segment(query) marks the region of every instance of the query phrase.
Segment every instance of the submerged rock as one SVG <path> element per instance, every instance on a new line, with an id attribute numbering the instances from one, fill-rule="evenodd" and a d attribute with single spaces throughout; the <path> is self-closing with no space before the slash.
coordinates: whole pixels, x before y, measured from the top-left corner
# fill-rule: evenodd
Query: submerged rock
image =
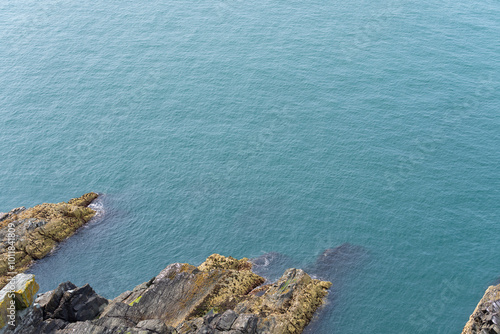
<path id="1" fill-rule="evenodd" d="M 0 215 L 0 288 L 6 285 L 10 278 L 8 274 L 14 272 L 19 273 L 27 269 L 33 261 L 44 257 L 60 242 L 75 233 L 77 229 L 87 222 L 95 215 L 95 211 L 87 206 L 99 196 L 95 193 L 88 193 L 80 197 L 72 199 L 66 203 L 64 202 L 53 204 L 44 203 L 28 209 L 23 207 L 12 210 L 5 214 Z"/>
<path id="2" fill-rule="evenodd" d="M 486 291 L 483 297 L 480 301 L 463 330 L 461 334 L 500 334 L 500 285 L 495 286 L 490 286 Z"/>
<path id="3" fill-rule="evenodd" d="M 318 256 L 315 263 L 309 268 L 307 270 L 316 276 L 335 281 L 344 279 L 347 274 L 353 271 L 367 255 L 367 251 L 364 247 L 347 243 L 345 243 L 337 247 L 326 249 L 323 253 Z"/>
<path id="4" fill-rule="evenodd" d="M 214 254 L 198 267 L 187 264 L 176 263 L 168 266 L 155 277 L 110 301 L 99 296 L 87 285 L 77 288 L 70 282 L 61 283 L 56 289 L 39 296 L 34 305 L 18 317 L 18 325 L 14 328 L 7 328 L 6 333 L 24 334 L 53 333 L 59 334 L 70 333 L 76 334 L 139 333 L 174 334 L 224 333 L 241 334 L 301 333 L 323 301 L 332 283 L 313 279 L 301 269 L 288 269 L 277 282 L 262 286 L 264 279 L 251 271 L 252 264 L 246 259 L 237 260 L 233 258 Z M 260 294 L 253 293 L 256 288 L 260 290 Z"/>
<path id="5" fill-rule="evenodd" d="M 359 266 L 368 253 L 364 247 L 347 243 L 345 243 L 333 248 L 328 248 L 321 253 L 312 264 L 307 266 L 305 270 L 313 276 L 335 282 L 338 287 L 338 281 L 344 280 L 355 268 Z M 253 263 L 252 271 L 270 280 L 274 280 L 280 277 L 281 273 L 288 268 L 294 267 L 298 265 L 296 261 L 283 254 L 275 252 L 270 252 L 249 260 Z"/>
<path id="6" fill-rule="evenodd" d="M 338 296 L 344 292 L 344 284 L 349 281 L 360 267 L 365 259 L 367 258 L 368 252 L 364 247 L 347 243 L 345 243 L 337 247 L 326 249 L 317 258 L 314 264 L 306 268 L 306 271 L 319 278 L 334 282 L 334 286 L 332 287 L 328 296 L 328 302 L 316 314 L 316 319 L 310 323 L 304 331 L 304 333 L 311 334 L 327 332 L 332 331 L 331 324 L 327 324 L 321 319 L 330 319 L 334 314 L 335 310 L 339 305 Z"/>

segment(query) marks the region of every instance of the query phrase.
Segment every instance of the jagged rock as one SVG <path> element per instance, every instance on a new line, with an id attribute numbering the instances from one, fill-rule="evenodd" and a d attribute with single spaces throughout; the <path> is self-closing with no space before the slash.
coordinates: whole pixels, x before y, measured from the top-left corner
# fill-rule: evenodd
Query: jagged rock
<path id="1" fill-rule="evenodd" d="M 131 329 L 127 327 L 119 326 L 114 326 L 106 327 L 98 325 L 90 321 L 86 321 L 82 322 L 79 322 L 67 324 L 63 329 L 58 330 L 52 333 L 59 334 L 108 334 L 123 333 L 138 334 L 138 332 Z"/>
<path id="2" fill-rule="evenodd" d="M 58 318 L 67 321 L 72 322 L 89 320 L 93 319 L 103 311 L 104 307 L 108 304 L 108 300 L 96 294 L 94 290 L 87 284 L 82 287 L 65 291 L 62 296 L 58 307 L 53 313 L 53 318 Z"/>
<path id="3" fill-rule="evenodd" d="M 191 265 L 176 263 L 168 266 L 148 284 L 144 284 L 135 289 L 125 299 L 123 295 L 108 306 L 104 312 L 103 316 L 119 316 L 120 311 L 129 319 L 136 322 L 146 319 L 159 319 L 173 326 L 177 326 L 186 319 L 202 315 L 212 308 L 217 307 L 228 308 L 231 303 L 236 304 L 237 300 L 262 283 L 263 279 L 248 269 L 237 270 L 232 268 L 248 267 L 245 262 L 228 258 L 224 261 L 214 256 L 197 268 Z"/>
<path id="4" fill-rule="evenodd" d="M 238 331 L 242 333 L 246 333 L 251 334 L 255 333 L 257 326 L 258 319 L 256 315 L 254 314 L 242 314 L 238 316 L 238 317 L 234 322 L 231 327 L 232 330 Z"/>
<path id="5" fill-rule="evenodd" d="M 15 327 L 7 327 L 4 334 L 51 334 L 57 332 L 57 330 L 64 328 L 67 324 L 66 322 L 60 319 L 53 319 L 43 320 L 43 311 L 41 307 L 36 305 L 32 305 L 34 306 L 26 310 L 28 312 L 21 312 L 17 318 Z"/>
<path id="6" fill-rule="evenodd" d="M 231 327 L 237 318 L 239 316 L 232 310 L 226 310 L 217 321 L 215 325 L 217 329 L 222 331 L 231 329 Z"/>
<path id="7" fill-rule="evenodd" d="M 66 203 L 49 204 L 45 203 L 27 209 L 23 207 L 12 210 L 8 213 L 1 216 L 0 225 L 0 287 L 5 286 L 9 279 L 7 272 L 22 272 L 27 269 L 34 260 L 43 258 L 61 241 L 74 234 L 77 229 L 87 222 L 95 215 L 95 211 L 87 206 L 99 195 L 95 193 L 88 193 L 78 198 L 72 199 Z M 15 261 L 8 261 L 14 256 Z"/>
<path id="8" fill-rule="evenodd" d="M 62 297 L 64 292 L 78 288 L 72 283 L 68 281 L 63 283 L 62 283 L 54 290 L 48 292 L 39 296 L 35 301 L 37 303 L 43 308 L 44 312 L 44 319 L 50 318 L 54 317 L 54 312 L 59 306 Z"/>
<path id="9" fill-rule="evenodd" d="M 473 313 L 470 317 L 461 334 L 500 334 L 500 285 L 496 286 L 490 286 L 486 291 Z"/>
<path id="10" fill-rule="evenodd" d="M 54 290 L 41 295 L 37 299 L 35 305 L 29 309 L 25 315 L 19 315 L 18 327 L 6 333 L 100 334 L 117 333 L 144 334 L 214 334 L 229 333 L 233 334 L 300 333 L 307 324 L 327 293 L 331 283 L 313 279 L 303 271 L 298 269 L 290 269 L 275 283 L 260 287 L 263 293 L 258 295 L 251 292 L 265 280 L 251 271 L 251 264 L 245 259 L 239 260 L 214 254 L 198 267 L 187 264 L 176 263 L 168 266 L 154 278 L 119 296 L 110 302 L 96 294 L 88 284 L 78 288 L 69 282 L 62 283 Z"/>

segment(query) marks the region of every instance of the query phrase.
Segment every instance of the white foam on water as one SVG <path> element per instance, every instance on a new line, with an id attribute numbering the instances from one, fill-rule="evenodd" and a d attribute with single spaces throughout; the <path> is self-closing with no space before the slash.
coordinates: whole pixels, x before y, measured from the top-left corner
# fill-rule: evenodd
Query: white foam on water
<path id="1" fill-rule="evenodd" d="M 99 195 L 99 197 L 97 198 L 88 205 L 88 207 L 96 211 L 96 213 L 92 219 L 90 220 L 92 221 L 101 220 L 106 212 L 103 201 L 102 196 L 104 195 Z"/>

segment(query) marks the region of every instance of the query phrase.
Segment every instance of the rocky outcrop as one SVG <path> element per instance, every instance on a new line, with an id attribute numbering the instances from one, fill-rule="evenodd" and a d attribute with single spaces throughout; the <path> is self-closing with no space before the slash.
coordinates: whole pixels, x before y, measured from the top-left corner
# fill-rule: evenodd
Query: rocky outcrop
<path id="1" fill-rule="evenodd" d="M 332 283 L 313 279 L 301 269 L 288 269 L 276 283 L 263 285 L 264 279 L 251 271 L 252 264 L 246 259 L 237 260 L 233 258 L 214 254 L 198 267 L 187 264 L 176 263 L 168 266 L 155 277 L 109 301 L 97 295 L 88 285 L 78 288 L 69 282 L 63 283 L 56 289 L 39 296 L 33 306 L 19 317 L 17 327 L 7 328 L 6 333 L 26 334 L 51 333 L 61 334 L 70 333 L 88 334 L 127 333 L 185 334 L 220 333 L 242 334 L 301 333 L 323 301 Z"/>
<path id="2" fill-rule="evenodd" d="M 33 261 L 44 257 L 60 242 L 75 233 L 77 229 L 90 220 L 96 212 L 87 206 L 99 196 L 95 193 L 88 193 L 80 197 L 72 199 L 67 202 L 52 204 L 44 203 L 28 209 L 22 207 L 14 209 L 7 213 L 0 214 L 0 287 L 4 287 L 12 276 L 27 269 Z"/>
<path id="3" fill-rule="evenodd" d="M 327 303 L 316 312 L 314 321 L 309 324 L 303 333 L 312 334 L 330 332 L 335 332 L 335 328 L 331 328 L 331 322 L 327 321 L 333 316 L 337 307 L 342 307 L 342 301 L 338 298 L 341 294 L 346 292 L 344 285 L 363 267 L 363 263 L 368 260 L 370 255 L 368 250 L 361 246 L 348 243 L 344 243 L 336 247 L 327 249 L 318 256 L 314 262 L 305 267 L 305 271 L 314 277 L 329 281 L 334 282 L 334 286 L 329 291 Z M 257 258 L 252 259 L 253 266 L 252 271 L 269 279 L 274 280 L 278 279 L 285 269 L 302 265 L 286 255 L 274 252 L 261 255 Z"/>
<path id="4" fill-rule="evenodd" d="M 71 323 L 83 322 L 95 319 L 104 309 L 109 302 L 108 300 L 96 294 L 94 290 L 87 284 L 78 288 L 70 282 L 66 282 L 60 284 L 55 290 L 39 295 L 35 302 L 35 304 L 24 312 L 18 313 L 13 325 L 8 325 L 5 330 L 5 333 L 53 333 L 60 329 L 64 328 Z"/>
<path id="5" fill-rule="evenodd" d="M 28 308 L 32 303 L 37 291 L 38 291 L 39 287 L 35 280 L 34 275 L 30 274 L 17 274 L 0 292 L 0 328 L 4 327 L 10 321 L 15 319 L 15 310 L 22 310 Z"/>
<path id="6" fill-rule="evenodd" d="M 481 299 L 466 325 L 462 333 L 463 334 L 500 334 L 500 285 L 495 286 L 490 286 L 486 291 L 482 299 Z"/>

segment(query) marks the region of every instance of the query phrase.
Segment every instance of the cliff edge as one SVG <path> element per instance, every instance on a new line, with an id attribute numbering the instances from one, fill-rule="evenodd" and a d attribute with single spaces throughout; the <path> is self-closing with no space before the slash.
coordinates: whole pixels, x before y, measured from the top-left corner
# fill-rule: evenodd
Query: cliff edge
<path id="1" fill-rule="evenodd" d="M 480 301 L 463 330 L 461 334 L 500 334 L 500 284 L 496 286 L 490 286 L 486 291 L 483 297 Z"/>

